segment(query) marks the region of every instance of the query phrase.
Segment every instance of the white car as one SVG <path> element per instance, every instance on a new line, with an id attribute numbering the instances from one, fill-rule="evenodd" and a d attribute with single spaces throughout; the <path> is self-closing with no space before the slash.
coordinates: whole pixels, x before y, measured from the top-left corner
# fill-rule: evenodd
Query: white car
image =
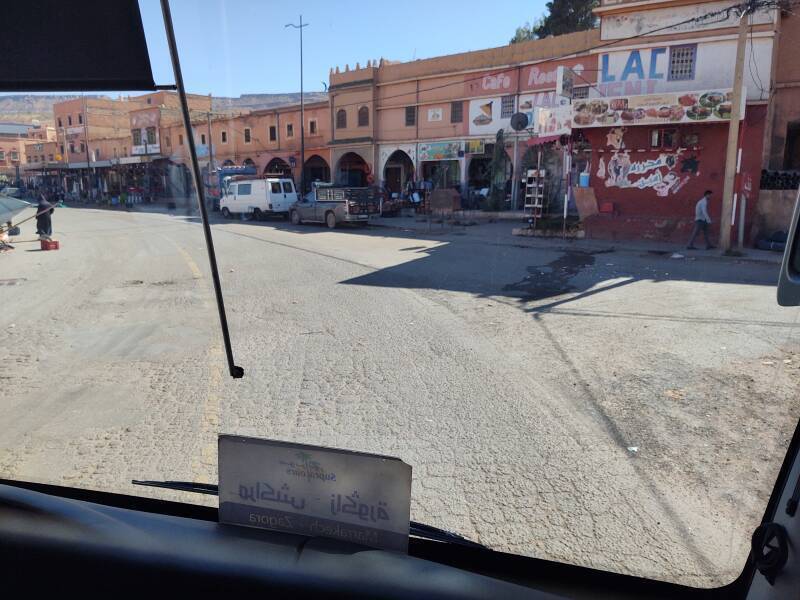
<path id="1" fill-rule="evenodd" d="M 226 186 L 219 204 L 222 215 L 227 219 L 233 215 L 244 214 L 250 215 L 254 219 L 261 219 L 264 215 L 277 214 L 288 215 L 290 209 L 297 200 L 297 193 L 291 178 L 269 178 L 235 178 L 229 181 Z"/>

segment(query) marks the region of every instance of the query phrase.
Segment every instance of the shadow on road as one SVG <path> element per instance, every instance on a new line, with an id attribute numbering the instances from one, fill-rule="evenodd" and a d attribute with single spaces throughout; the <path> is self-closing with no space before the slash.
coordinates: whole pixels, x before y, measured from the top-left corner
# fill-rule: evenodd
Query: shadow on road
<path id="1" fill-rule="evenodd" d="M 468 293 L 480 297 L 506 296 L 531 313 L 546 312 L 581 299 L 613 291 L 640 281 L 660 282 L 676 281 L 767 286 L 775 286 L 779 269 L 778 265 L 711 260 L 672 259 L 667 256 L 625 253 L 612 250 L 584 250 L 554 245 L 553 247 L 479 246 L 454 241 L 429 248 L 413 246 L 401 250 L 419 255 L 416 259 L 347 280 L 344 284 L 386 287 L 424 288 Z"/>

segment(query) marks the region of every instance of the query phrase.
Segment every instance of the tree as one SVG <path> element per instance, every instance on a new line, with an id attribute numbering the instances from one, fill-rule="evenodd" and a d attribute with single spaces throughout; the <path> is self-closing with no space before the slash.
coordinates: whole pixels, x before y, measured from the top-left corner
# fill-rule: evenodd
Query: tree
<path id="1" fill-rule="evenodd" d="M 510 40 L 509 44 L 514 44 L 520 42 L 536 39 L 534 29 L 541 24 L 541 20 L 532 25 L 526 21 L 524 25 L 520 27 L 517 27 L 514 37 Z"/>
<path id="2" fill-rule="evenodd" d="M 538 39 L 552 35 L 559 35 L 595 28 L 597 20 L 591 10 L 599 4 L 599 0 L 550 0 L 546 5 L 548 12 L 538 26 L 533 29 L 533 33 Z"/>
<path id="3" fill-rule="evenodd" d="M 495 145 L 490 165 L 490 174 L 491 174 L 489 195 L 487 203 L 489 210 L 498 211 L 505 209 L 506 189 L 506 185 L 508 166 L 508 159 L 505 149 L 505 141 L 504 130 L 500 129 L 496 135 Z"/>

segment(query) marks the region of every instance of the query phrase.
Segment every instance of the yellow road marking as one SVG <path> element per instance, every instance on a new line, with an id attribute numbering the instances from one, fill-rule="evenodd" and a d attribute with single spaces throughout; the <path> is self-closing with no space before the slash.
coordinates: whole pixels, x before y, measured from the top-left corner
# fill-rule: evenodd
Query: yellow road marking
<path id="1" fill-rule="evenodd" d="M 199 439 L 202 445 L 200 449 L 200 455 L 195 458 L 192 469 L 195 481 L 215 483 L 217 479 L 217 436 L 220 426 L 220 400 L 217 392 L 220 388 L 223 376 L 222 362 L 223 358 L 222 347 L 215 343 L 208 351 L 209 376 L 206 396 L 203 407 L 199 434 Z"/>
<path id="2" fill-rule="evenodd" d="M 196 263 L 190 255 L 180 246 L 174 242 L 172 242 L 175 246 L 180 255 L 183 257 L 193 275 L 194 279 L 201 279 L 203 276 L 202 272 Z"/>

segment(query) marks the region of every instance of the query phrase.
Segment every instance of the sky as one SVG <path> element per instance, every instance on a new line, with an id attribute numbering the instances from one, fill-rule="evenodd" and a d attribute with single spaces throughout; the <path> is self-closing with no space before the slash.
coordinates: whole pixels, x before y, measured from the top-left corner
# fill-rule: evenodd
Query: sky
<path id="1" fill-rule="evenodd" d="M 224 96 L 237 96 L 247 93 L 282 93 L 300 91 L 299 31 L 284 26 L 288 23 L 299 24 L 299 14 L 308 25 L 303 34 L 305 91 L 323 91 L 331 67 L 366 63 L 370 59 L 384 58 L 405 61 L 506 45 L 518 26 L 533 21 L 545 12 L 545 0 L 503 0 L 499 2 L 480 0 L 403 0 L 399 1 L 303 0 L 277 2 L 270 0 L 170 0 L 185 84 L 188 92 Z M 159 0 L 139 0 L 156 84 L 165 84 L 174 82 L 169 58 Z"/>

